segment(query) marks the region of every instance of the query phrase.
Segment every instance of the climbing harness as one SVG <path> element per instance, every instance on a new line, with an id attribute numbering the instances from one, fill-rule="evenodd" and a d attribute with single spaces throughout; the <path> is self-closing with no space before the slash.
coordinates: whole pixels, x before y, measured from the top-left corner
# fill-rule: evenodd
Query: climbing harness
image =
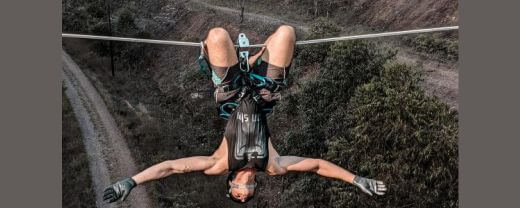
<path id="1" fill-rule="evenodd" d="M 201 52 L 198 59 L 200 71 L 207 75 L 209 70 L 211 73 L 211 78 L 216 87 L 215 94 L 216 101 L 219 105 L 217 108 L 219 116 L 224 119 L 228 119 L 232 113 L 238 106 L 242 98 L 249 94 L 254 101 L 260 106 L 263 112 L 267 114 L 272 112 L 276 101 L 281 97 L 279 92 L 282 86 L 286 86 L 285 75 L 283 81 L 276 81 L 269 77 L 262 76 L 253 71 L 249 62 L 249 41 L 244 33 L 240 33 L 237 40 L 237 47 L 238 69 L 231 78 L 231 81 L 223 82 L 224 78 L 220 78 L 215 72 L 216 71 L 210 69 L 210 66 L 205 56 L 204 44 L 201 42 Z M 270 99 L 265 100 L 259 92 L 264 89 L 269 91 Z M 258 66 L 261 61 L 257 61 L 254 66 Z M 219 93 L 224 95 L 220 96 L 219 97 Z"/>

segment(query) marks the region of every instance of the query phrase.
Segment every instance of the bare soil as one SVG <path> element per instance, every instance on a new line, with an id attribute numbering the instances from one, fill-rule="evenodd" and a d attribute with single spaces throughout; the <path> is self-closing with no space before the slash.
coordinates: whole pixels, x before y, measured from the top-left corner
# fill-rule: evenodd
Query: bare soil
<path id="1" fill-rule="evenodd" d="M 452 25 L 458 23 L 457 3 L 452 0 L 444 0 L 440 1 L 430 0 L 426 2 L 419 2 L 411 3 L 405 0 L 393 1 L 381 1 L 366 0 L 362 1 L 355 1 L 354 6 L 356 10 L 352 12 L 357 15 L 355 23 L 370 26 L 374 28 L 381 28 L 389 30 L 408 29 L 415 29 L 421 27 L 428 27 Z M 404 46 L 393 39 L 389 45 L 398 49 L 397 60 L 420 67 L 423 71 L 425 76 L 423 86 L 428 95 L 437 97 L 454 109 L 458 110 L 458 78 L 459 70 L 457 61 L 442 60 L 432 56 L 428 56 L 420 55 L 410 47 Z M 269 15 L 255 14 L 251 14 L 246 11 L 244 14 L 249 24 L 255 24 L 259 22 L 272 25 L 287 24 L 294 26 L 298 32 L 299 39 L 303 38 L 309 31 L 309 23 L 280 17 L 274 11 L 266 13 Z M 211 4 L 219 1 L 211 0 L 193 0 L 187 4 L 189 9 L 195 11 L 212 10 L 220 12 L 219 16 L 227 20 L 234 18 L 236 19 L 240 12 L 236 9 Z M 340 33 L 343 35 L 354 34 L 360 34 L 367 29 L 356 26 L 352 26 L 354 22 L 349 25 L 344 25 L 344 31 Z M 253 34 L 253 38 L 261 40 L 264 34 Z"/>
<path id="2" fill-rule="evenodd" d="M 402 48 L 397 55 L 397 60 L 408 64 L 421 66 L 424 76 L 423 88 L 428 95 L 437 97 L 453 109 L 458 110 L 458 93 L 459 69 L 458 62 L 444 62 L 420 57 L 417 53 L 408 48 Z"/>
<path id="3" fill-rule="evenodd" d="M 413 29 L 423 27 L 430 27 L 454 25 L 458 23 L 458 0 L 356 0 L 355 11 L 353 14 L 356 20 L 355 22 L 372 27 L 387 29 Z"/>
<path id="4" fill-rule="evenodd" d="M 93 189 L 96 196 L 95 203 L 97 207 L 154 207 L 145 190 L 145 186 L 141 186 L 134 188 L 128 200 L 122 203 L 107 204 L 102 201 L 102 197 L 103 189 L 117 180 L 134 175 L 138 171 L 121 133 L 117 127 L 103 100 L 81 70 L 64 50 L 62 53 L 63 66 L 62 71 L 64 84 L 66 88 L 65 93 L 70 102 L 79 123 L 89 161 L 90 173 L 92 177 L 93 185 Z"/>

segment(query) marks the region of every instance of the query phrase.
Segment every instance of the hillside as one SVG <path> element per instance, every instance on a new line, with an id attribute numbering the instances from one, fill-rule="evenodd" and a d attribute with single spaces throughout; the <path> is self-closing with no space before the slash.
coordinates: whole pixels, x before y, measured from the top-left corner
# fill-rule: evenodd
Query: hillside
<path id="1" fill-rule="evenodd" d="M 293 66 L 290 86 L 269 122 L 274 137 L 273 141 L 281 153 L 329 159 L 359 174 L 380 178 L 388 182 L 392 191 L 388 196 L 370 200 L 352 187 L 308 174 L 292 174 L 282 177 L 259 176 L 260 189 L 248 207 L 404 207 L 457 207 L 457 135 L 458 131 L 456 105 L 457 81 L 453 84 L 453 77 L 458 75 L 456 58 L 447 58 L 458 53 L 445 45 L 457 39 L 456 34 L 442 35 L 329 44 L 298 49 Z M 199 53 L 199 48 L 162 46 L 130 43 L 115 43 L 116 76 L 111 78 L 106 42 L 83 40 L 63 39 L 64 48 L 81 67 L 102 95 L 135 159 L 139 170 L 166 159 L 197 155 L 208 155 L 219 144 L 225 123 L 217 118 L 212 93 L 212 83 L 198 72 L 195 61 Z M 162 1 L 132 1 L 124 5 L 119 1 L 112 2 L 114 36 L 119 36 L 192 41 L 197 42 L 203 39 L 210 28 L 220 26 L 228 30 L 233 37 L 244 31 L 252 43 L 260 43 L 281 24 L 290 24 L 296 27 L 298 39 L 392 29 L 402 29 L 457 24 L 457 1 L 347 1 L 281 1 L 247 1 L 245 23 L 240 25 L 238 15 L 236 1 Z M 241 207 L 224 198 L 224 176 L 210 177 L 195 173 L 186 175 L 177 175 L 152 183 L 151 198 L 163 207 Z M 98 0 L 83 1 L 63 1 L 63 32 L 108 34 L 105 10 Z M 340 29 L 317 34 L 314 29 L 321 27 L 317 18 Z M 434 42 L 437 50 L 428 51 L 421 48 L 430 48 Z M 409 63 L 400 66 L 394 62 Z"/>
<path id="2" fill-rule="evenodd" d="M 298 20 L 302 22 L 311 22 L 317 17 L 329 17 L 335 19 L 341 26 L 357 26 L 361 25 L 365 27 L 392 30 L 417 28 L 426 27 L 435 27 L 458 24 L 458 1 L 454 0 L 352 0 L 348 1 L 328 0 L 321 1 L 313 0 L 278 1 L 272 0 L 253 0 L 244 2 L 245 10 L 257 14 L 264 14 L 270 16 L 275 16 L 289 20 Z M 235 1 L 213 0 L 196 0 L 216 5 L 239 9 L 240 5 Z"/>

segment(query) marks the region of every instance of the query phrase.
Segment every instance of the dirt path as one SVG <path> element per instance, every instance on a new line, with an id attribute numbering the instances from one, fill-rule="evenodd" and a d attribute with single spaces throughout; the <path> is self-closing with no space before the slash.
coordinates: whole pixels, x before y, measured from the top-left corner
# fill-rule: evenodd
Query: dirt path
<path id="1" fill-rule="evenodd" d="M 310 28 L 306 25 L 304 23 L 293 21 L 284 20 L 274 17 L 263 15 L 251 13 L 244 11 L 244 22 L 250 22 L 259 21 L 264 23 L 275 24 L 285 24 L 293 26 L 295 29 L 305 33 L 309 32 Z M 239 19 L 240 11 L 232 8 L 225 7 L 213 5 L 203 1 L 199 0 L 190 0 L 187 5 L 191 5 L 194 10 L 193 6 L 201 6 L 207 9 L 212 9 L 229 15 L 233 15 L 237 17 L 237 22 Z"/>
<path id="2" fill-rule="evenodd" d="M 437 97 L 454 109 L 458 110 L 458 76 L 459 72 L 457 63 L 442 63 L 436 60 L 426 59 L 419 57 L 415 51 L 403 46 L 399 46 L 399 52 L 397 55 L 397 59 L 402 62 L 414 65 L 419 64 L 424 69 L 425 79 L 424 88 L 428 95 Z M 309 33 L 309 26 L 304 23 L 300 22 L 284 20 L 274 17 L 244 12 L 244 18 L 247 18 L 247 21 L 252 22 L 259 21 L 264 23 L 275 24 L 281 23 L 291 25 L 304 34 Z M 201 7 L 218 11 L 230 15 L 236 15 L 238 19 L 240 11 L 232 8 L 218 6 L 210 4 L 201 0 L 191 0 L 187 3 L 192 7 Z"/>
<path id="3" fill-rule="evenodd" d="M 66 52 L 62 51 L 62 57 L 63 65 L 62 69 L 63 81 L 66 88 L 65 94 L 69 100 L 80 125 L 87 154 L 89 158 L 89 166 L 96 196 L 96 203 L 97 207 L 136 207 L 141 208 L 150 207 L 154 207 L 151 202 L 143 186 L 140 186 L 134 189 L 128 199 L 124 203 L 105 204 L 102 200 L 102 192 L 105 187 L 118 180 L 133 175 L 138 171 L 124 139 L 115 122 L 101 97 L 87 78 Z"/>
<path id="4" fill-rule="evenodd" d="M 458 111 L 458 86 L 459 74 L 458 63 L 442 63 L 435 60 L 423 59 L 418 56 L 417 53 L 408 49 L 400 49 L 397 55 L 397 59 L 402 62 L 413 65 L 421 64 L 425 77 L 423 87 L 428 95 L 437 97 L 452 108 Z"/>

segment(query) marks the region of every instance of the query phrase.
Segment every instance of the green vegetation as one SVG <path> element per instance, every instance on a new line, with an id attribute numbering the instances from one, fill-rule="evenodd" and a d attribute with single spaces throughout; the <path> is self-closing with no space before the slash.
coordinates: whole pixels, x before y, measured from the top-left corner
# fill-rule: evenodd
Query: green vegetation
<path id="1" fill-rule="evenodd" d="M 348 111 L 344 119 L 347 128 L 344 134 L 340 134 L 331 138 L 328 142 L 328 148 L 327 157 L 339 164 L 357 170 L 359 174 L 381 179 L 387 182 L 390 188 L 389 196 L 385 197 L 376 203 L 366 200 L 366 196 L 360 195 L 352 195 L 353 188 L 340 183 L 334 183 L 332 187 L 333 204 L 337 207 L 359 206 L 364 207 L 399 207 L 411 204 L 415 207 L 456 207 L 457 203 L 458 180 L 457 176 L 458 160 L 457 137 L 458 131 L 457 114 L 436 99 L 426 97 L 423 91 L 419 88 L 418 83 L 420 77 L 415 68 L 396 63 L 386 65 L 380 76 L 357 88 L 347 107 Z"/>
<path id="2" fill-rule="evenodd" d="M 408 205 L 415 207 L 456 207 L 458 203 L 458 180 L 457 176 L 458 158 L 457 140 L 458 128 L 457 113 L 435 98 L 427 97 L 419 85 L 421 78 L 420 70 L 403 64 L 393 63 L 395 52 L 381 49 L 373 42 L 352 41 L 335 43 L 329 48 L 327 57 L 314 78 L 299 84 L 302 92 L 292 95 L 281 104 L 282 111 L 291 108 L 297 109 L 276 115 L 285 122 L 301 121 L 301 128 L 284 130 L 283 137 L 279 140 L 282 154 L 299 155 L 325 158 L 364 176 L 381 179 L 388 183 L 390 191 L 387 196 L 377 197 L 375 201 L 354 187 L 338 181 L 331 182 L 308 175 L 294 176 L 289 177 L 289 186 L 282 196 L 288 207 L 312 206 L 317 207 L 400 207 Z"/>
<path id="3" fill-rule="evenodd" d="M 337 181 L 330 180 L 311 174 L 290 174 L 280 177 L 259 176 L 259 190 L 251 206 L 266 207 L 458 207 L 458 151 L 457 146 L 458 114 L 436 98 L 428 97 L 419 86 L 422 76 L 417 68 L 395 62 L 395 51 L 383 48 L 377 42 L 365 41 L 348 41 L 297 48 L 289 88 L 269 119 L 269 126 L 274 137 L 273 142 L 281 154 L 323 158 L 334 162 L 360 175 L 384 180 L 388 184 L 389 190 L 386 196 L 369 197 L 353 186 Z M 198 49 L 155 47 L 145 44 L 121 43 L 116 45 L 117 64 L 124 70 L 118 70 L 114 78 L 108 76 L 103 70 L 89 71 L 109 93 L 110 107 L 141 169 L 163 160 L 196 155 L 210 155 L 221 140 L 225 122 L 218 119 L 215 112 L 215 104 L 209 92 L 202 98 L 191 99 L 190 93 L 211 90 L 211 83 L 196 71 L 194 61 L 198 54 Z M 209 177 L 199 173 L 175 175 L 163 180 L 152 182 L 150 191 L 162 207 L 242 207 L 231 203 L 224 196 L 224 177 Z M 120 35 L 135 37 L 157 37 L 164 35 L 139 29 L 136 19 L 140 17 L 133 9 L 121 7 L 114 8 L 117 19 L 115 30 Z M 309 38 L 327 37 L 337 34 L 339 26 L 327 19 L 321 18 L 316 20 Z M 94 60 L 107 54 L 96 49 L 96 54 L 69 48 L 84 70 L 89 70 Z M 150 113 L 151 120 L 136 113 L 135 109 L 128 107 L 126 101 L 135 106 L 139 103 L 144 103 Z M 65 18 L 71 18 L 75 15 L 88 15 L 97 16 L 96 12 L 90 14 L 78 7 Z M 104 32 L 106 28 L 102 22 L 92 27 L 92 31 Z M 142 16 L 154 16 L 145 12 Z M 76 25 L 73 21 L 70 28 Z"/>
<path id="4" fill-rule="evenodd" d="M 78 1 L 69 1 L 71 0 L 62 2 L 62 26 L 64 32 L 87 33 L 91 31 L 92 27 L 94 27 L 100 22 L 107 18 L 106 17 L 104 9 L 103 1 L 92 0 Z"/>
<path id="5" fill-rule="evenodd" d="M 315 44 L 307 45 L 297 48 L 295 52 L 295 56 L 297 57 L 298 64 L 303 65 L 309 65 L 315 63 L 320 63 L 324 61 L 327 55 L 330 44 Z M 318 18 L 313 24 L 311 28 L 311 34 L 305 39 L 316 39 L 330 37 L 337 35 L 341 30 L 341 28 L 335 24 L 330 20 L 326 18 Z"/>
<path id="6" fill-rule="evenodd" d="M 359 4 L 355 1 L 320 0 L 300 0 L 286 1 L 265 0 L 261 1 L 245 1 L 245 4 L 246 12 L 273 15 L 279 16 L 291 19 L 296 19 L 307 22 L 313 22 L 317 18 L 329 18 L 343 14 L 352 12 L 352 5 Z M 208 2 L 212 4 L 231 8 L 240 9 L 240 5 L 237 1 L 219 0 L 203 0 L 204 2 Z"/>
<path id="7" fill-rule="evenodd" d="M 413 37 L 408 37 L 404 39 L 407 44 L 422 53 L 436 55 L 442 58 L 446 58 L 450 60 L 458 60 L 458 38 L 441 37 L 438 35 L 427 34 L 423 34 Z"/>

